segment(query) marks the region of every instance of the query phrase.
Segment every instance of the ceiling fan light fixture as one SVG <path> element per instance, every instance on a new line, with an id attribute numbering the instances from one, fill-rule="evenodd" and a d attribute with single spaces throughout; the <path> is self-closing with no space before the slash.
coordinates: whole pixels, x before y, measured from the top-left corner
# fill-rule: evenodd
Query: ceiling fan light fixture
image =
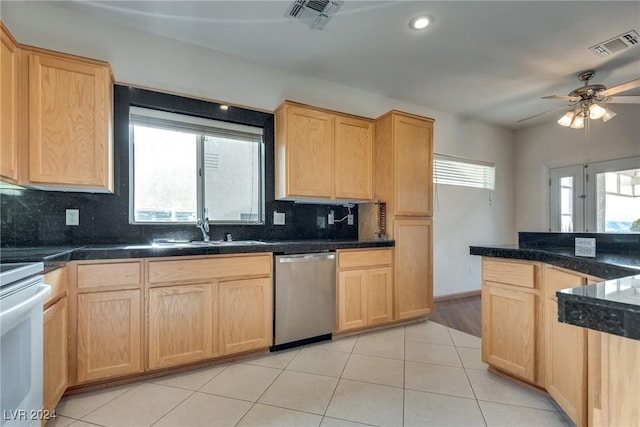
<path id="1" fill-rule="evenodd" d="M 562 126 L 563 126 L 567 127 L 571 125 L 574 117 L 574 113 L 571 109 L 556 122 Z"/>
<path id="2" fill-rule="evenodd" d="M 580 129 L 584 128 L 584 124 L 585 118 L 582 114 L 577 114 L 572 121 L 570 127 L 574 129 Z"/>
<path id="3" fill-rule="evenodd" d="M 596 103 L 592 103 L 589 107 L 589 118 L 592 119 L 599 119 L 603 117 L 606 114 L 607 110 Z"/>
<path id="4" fill-rule="evenodd" d="M 432 26 L 435 21 L 434 17 L 430 15 L 421 15 L 413 18 L 409 23 L 409 28 L 413 30 L 418 31 L 423 30 L 430 26 Z"/>
<path id="5" fill-rule="evenodd" d="M 607 109 L 605 113 L 602 117 L 603 122 L 606 122 L 617 115 L 618 114 L 609 109 Z"/>

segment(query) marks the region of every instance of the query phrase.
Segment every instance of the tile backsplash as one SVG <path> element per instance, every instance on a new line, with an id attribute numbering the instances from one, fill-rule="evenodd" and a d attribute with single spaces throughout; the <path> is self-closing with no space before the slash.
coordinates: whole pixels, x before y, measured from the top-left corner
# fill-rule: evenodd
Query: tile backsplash
<path id="1" fill-rule="evenodd" d="M 357 206 L 351 209 L 354 216 L 354 225 L 348 225 L 346 220 L 329 226 L 326 221 L 329 211 L 334 210 L 336 218 L 347 216 L 348 208 L 338 205 L 306 204 L 274 200 L 274 120 L 272 114 L 233 107 L 222 114 L 218 104 L 117 85 L 114 88 L 114 129 L 115 189 L 114 194 L 106 194 L 28 190 L 4 190 L 0 198 L 0 247 L 141 243 L 163 238 L 198 240 L 202 237 L 195 225 L 129 225 L 129 105 L 159 108 L 169 111 L 185 113 L 243 124 L 263 126 L 264 131 L 265 153 L 265 225 L 212 225 L 210 233 L 213 240 L 223 239 L 227 233 L 231 233 L 234 239 L 288 240 L 315 239 L 349 240 L 358 238 Z M 79 209 L 79 226 L 65 226 L 65 209 Z M 273 225 L 273 211 L 286 213 L 286 225 Z"/>

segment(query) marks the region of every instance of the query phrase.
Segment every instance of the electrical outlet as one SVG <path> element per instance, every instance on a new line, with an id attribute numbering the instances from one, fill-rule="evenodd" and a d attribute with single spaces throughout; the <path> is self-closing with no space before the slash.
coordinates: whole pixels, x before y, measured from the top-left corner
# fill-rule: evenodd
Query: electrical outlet
<path id="1" fill-rule="evenodd" d="M 575 256 L 594 257 L 596 256 L 596 238 L 575 238 Z"/>
<path id="2" fill-rule="evenodd" d="M 79 210 L 77 209 L 66 209 L 66 225 L 69 226 L 78 226 L 79 224 Z"/>
<path id="3" fill-rule="evenodd" d="M 327 221 L 329 225 L 333 225 L 334 223 L 334 212 L 335 211 L 331 210 L 328 215 L 328 221 Z"/>
<path id="4" fill-rule="evenodd" d="M 354 225 L 354 216 L 353 214 L 349 214 L 347 217 L 347 224 L 350 225 Z"/>
<path id="5" fill-rule="evenodd" d="M 273 216 L 273 224 L 276 225 L 285 225 L 285 214 L 284 212 L 280 213 L 281 212 L 274 211 Z"/>

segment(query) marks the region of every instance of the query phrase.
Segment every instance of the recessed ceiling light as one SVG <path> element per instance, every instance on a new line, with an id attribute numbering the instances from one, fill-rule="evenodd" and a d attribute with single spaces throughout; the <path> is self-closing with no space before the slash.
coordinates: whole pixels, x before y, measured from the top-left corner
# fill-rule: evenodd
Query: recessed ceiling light
<path id="1" fill-rule="evenodd" d="M 220 109 L 225 111 L 228 110 L 229 106 L 227 105 L 223 105 L 225 104 L 221 105 L 220 104 Z"/>
<path id="2" fill-rule="evenodd" d="M 409 28 L 413 30 L 422 30 L 432 25 L 435 21 L 434 17 L 430 15 L 422 15 L 414 17 L 409 24 Z"/>

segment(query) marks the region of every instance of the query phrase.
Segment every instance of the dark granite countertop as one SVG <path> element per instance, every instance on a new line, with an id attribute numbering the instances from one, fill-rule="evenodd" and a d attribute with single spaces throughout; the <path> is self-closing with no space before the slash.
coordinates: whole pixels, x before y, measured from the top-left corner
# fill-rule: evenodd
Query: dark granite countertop
<path id="1" fill-rule="evenodd" d="M 640 253 L 638 244 L 634 240 L 639 236 L 619 235 L 605 236 L 580 234 L 557 237 L 559 233 L 549 233 L 548 237 L 543 233 L 520 233 L 519 245 L 470 246 L 471 255 L 538 261 L 605 279 L 605 281 L 581 287 L 566 289 L 557 292 L 558 300 L 558 319 L 562 322 L 634 339 L 640 340 Z M 592 237 L 604 239 L 603 245 L 598 244 L 601 249 L 596 251 L 596 257 L 583 257 L 575 256 L 574 249 L 567 245 L 573 242 L 574 237 Z M 621 245 L 616 244 L 615 239 L 624 241 Z"/>
<path id="2" fill-rule="evenodd" d="M 566 289 L 557 292 L 558 300 L 558 313 L 559 321 L 633 339 L 640 340 L 640 275 L 597 283 L 576 288 Z"/>
<path id="3" fill-rule="evenodd" d="M 470 254 L 483 256 L 538 261 L 605 279 L 615 279 L 640 273 L 640 254 L 627 253 L 603 252 L 597 252 L 596 258 L 582 257 L 577 257 L 570 248 L 555 248 L 551 247 L 537 248 L 520 247 L 519 245 L 496 245 L 494 246 L 470 246 Z"/>
<path id="4" fill-rule="evenodd" d="M 301 253 L 348 249 L 386 247 L 393 247 L 396 243 L 392 240 L 298 240 L 294 241 L 260 242 L 250 241 L 246 242 L 237 241 L 230 244 L 223 242 L 211 242 L 208 246 L 201 243 L 190 244 L 186 243 L 92 245 L 73 247 L 40 247 L 0 248 L 0 258 L 2 262 L 28 262 L 43 261 L 45 265 L 45 271 L 59 267 L 72 260 L 112 259 L 206 255 L 268 252 L 279 253 Z"/>

